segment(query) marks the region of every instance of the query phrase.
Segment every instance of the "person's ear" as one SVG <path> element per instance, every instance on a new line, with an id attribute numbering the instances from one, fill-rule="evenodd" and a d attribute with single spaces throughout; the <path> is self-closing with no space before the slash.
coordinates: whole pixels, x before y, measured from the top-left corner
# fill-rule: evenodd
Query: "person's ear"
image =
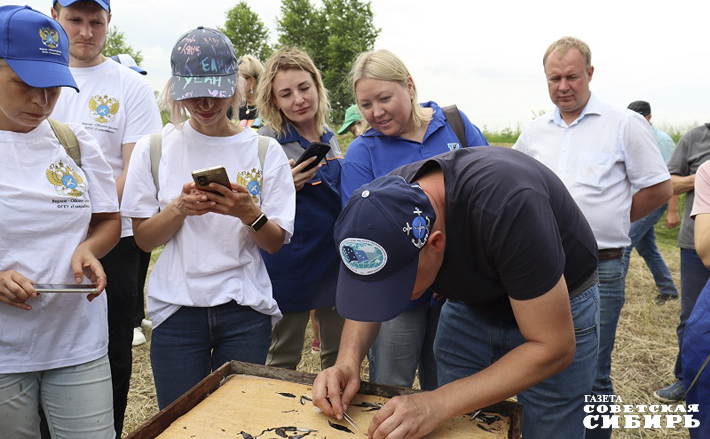
<path id="1" fill-rule="evenodd" d="M 438 253 L 442 253 L 445 249 L 445 237 L 442 231 L 438 230 L 434 230 L 436 231 L 431 232 L 429 237 L 427 241 L 427 245 L 430 246 L 432 250 L 434 250 Z"/>

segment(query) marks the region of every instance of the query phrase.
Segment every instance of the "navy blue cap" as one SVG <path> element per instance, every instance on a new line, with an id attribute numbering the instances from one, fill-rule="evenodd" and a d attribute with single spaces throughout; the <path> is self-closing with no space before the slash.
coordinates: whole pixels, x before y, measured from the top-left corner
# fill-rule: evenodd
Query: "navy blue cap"
<path id="1" fill-rule="evenodd" d="M 404 310 L 410 301 L 416 279 L 420 251 L 428 240 L 436 215 L 428 197 L 417 183 L 407 183 L 401 176 L 384 176 L 362 186 L 351 196 L 335 224 L 334 237 L 342 261 L 337 285 L 336 302 L 338 313 L 347 319 L 366 322 L 382 322 L 394 318 Z"/>
<path id="2" fill-rule="evenodd" d="M 93 1 L 99 5 L 105 10 L 109 12 L 110 12 L 110 0 L 91 0 Z M 67 7 L 78 1 L 83 1 L 81 0 L 56 0 L 55 3 L 59 3 L 62 7 Z"/>
<path id="3" fill-rule="evenodd" d="M 627 108 L 640 114 L 645 117 L 651 113 L 651 108 L 649 102 L 638 100 L 640 101 L 635 101 L 630 104 Z"/>
<path id="4" fill-rule="evenodd" d="M 58 22 L 47 16 L 27 6 L 1 6 L 0 11 L 0 55 L 19 78 L 29 86 L 39 88 L 45 88 L 66 86 L 79 90 L 69 68 L 69 42 L 65 32 Z"/>

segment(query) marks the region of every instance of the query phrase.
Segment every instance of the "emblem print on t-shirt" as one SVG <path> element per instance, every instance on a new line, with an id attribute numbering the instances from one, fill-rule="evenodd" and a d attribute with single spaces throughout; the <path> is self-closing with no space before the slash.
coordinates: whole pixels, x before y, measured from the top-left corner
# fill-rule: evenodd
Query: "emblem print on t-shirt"
<path id="1" fill-rule="evenodd" d="M 411 232 L 413 236 L 412 242 L 417 248 L 421 249 L 426 244 L 429 234 L 430 218 L 421 216 L 422 211 L 416 207 L 413 212 L 413 213 L 418 215 L 412 220 L 412 224 L 411 227 L 408 221 L 402 231 L 408 235 L 408 237 Z"/>
<path id="2" fill-rule="evenodd" d="M 70 165 L 65 165 L 61 160 L 59 163 L 50 165 L 46 172 L 47 179 L 55 188 L 59 195 L 69 196 L 77 198 L 83 195 L 86 191 L 86 185 L 81 177 Z"/>
<path id="3" fill-rule="evenodd" d="M 459 143 L 447 143 L 447 145 L 450 151 L 455 151 L 453 150 L 461 149 L 461 147 Z"/>
<path id="4" fill-rule="evenodd" d="M 106 95 L 102 96 L 97 95 L 90 98 L 89 102 L 90 116 L 96 121 L 100 123 L 106 123 L 112 121 L 119 109 L 119 101 L 114 98 L 110 98 Z"/>
<path id="5" fill-rule="evenodd" d="M 49 27 L 39 29 L 39 34 L 42 40 L 42 43 L 47 47 L 51 49 L 56 49 L 59 44 L 59 37 L 57 31 Z"/>
<path id="6" fill-rule="evenodd" d="M 259 198 L 258 196 L 260 193 L 263 180 L 262 171 L 255 168 L 253 168 L 249 171 L 243 171 L 238 174 L 237 179 L 237 183 L 246 187 L 249 193 L 251 194 L 253 202 L 257 204 L 259 203 Z"/>

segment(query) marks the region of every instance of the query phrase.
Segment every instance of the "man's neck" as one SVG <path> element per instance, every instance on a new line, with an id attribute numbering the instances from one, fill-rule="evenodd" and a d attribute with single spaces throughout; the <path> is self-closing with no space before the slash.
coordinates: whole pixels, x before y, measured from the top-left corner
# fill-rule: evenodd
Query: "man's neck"
<path id="1" fill-rule="evenodd" d="M 81 68 L 92 67 L 100 64 L 108 59 L 100 53 L 98 56 L 88 61 L 80 60 L 70 56 L 70 61 L 69 66 L 75 68 Z"/>

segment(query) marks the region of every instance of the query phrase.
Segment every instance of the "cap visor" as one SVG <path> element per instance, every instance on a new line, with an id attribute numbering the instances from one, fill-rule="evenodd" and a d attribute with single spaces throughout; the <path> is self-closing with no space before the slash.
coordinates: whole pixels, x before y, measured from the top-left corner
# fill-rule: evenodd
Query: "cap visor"
<path id="1" fill-rule="evenodd" d="M 416 279 L 418 266 L 418 258 L 414 258 L 408 265 L 387 277 L 375 280 L 364 281 L 362 276 L 354 275 L 341 261 L 336 294 L 336 304 L 338 312 L 341 316 L 347 319 L 364 322 L 382 322 L 390 320 L 398 316 L 406 307 L 410 301 Z"/>
<path id="2" fill-rule="evenodd" d="M 78 87 L 68 67 L 59 63 L 30 60 L 22 60 L 4 59 L 7 63 L 20 79 L 28 85 L 32 87 L 40 88 L 61 87 L 70 87 L 79 92 Z"/>
<path id="3" fill-rule="evenodd" d="M 347 122 L 349 123 L 345 123 L 338 131 L 337 134 L 340 135 L 344 134 L 348 129 L 353 122 Z"/>
<path id="4" fill-rule="evenodd" d="M 233 96 L 235 92 L 236 80 L 236 73 L 227 75 L 206 77 L 187 77 L 172 75 L 171 92 L 171 98 L 176 101 L 193 98 L 201 98 L 205 97 L 220 98 L 229 98 Z"/>

